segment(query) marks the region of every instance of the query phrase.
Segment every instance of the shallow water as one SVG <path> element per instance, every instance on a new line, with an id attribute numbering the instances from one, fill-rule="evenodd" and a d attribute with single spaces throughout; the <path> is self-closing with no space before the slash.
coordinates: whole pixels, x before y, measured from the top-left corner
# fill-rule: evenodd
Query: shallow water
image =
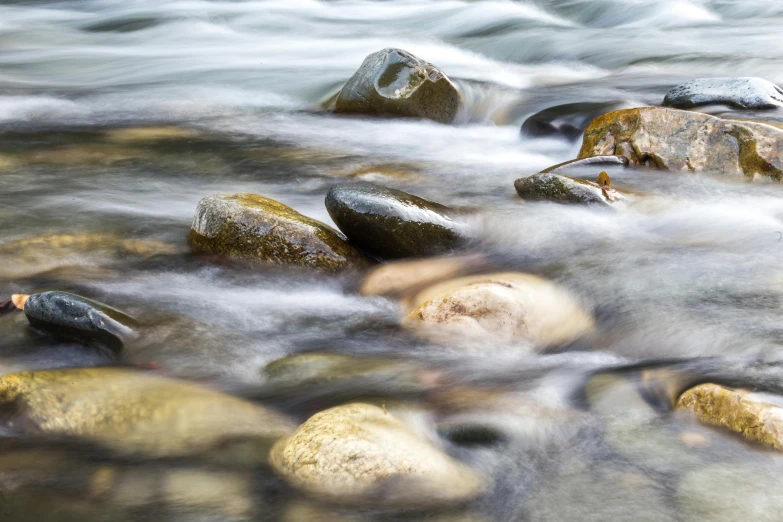
<path id="1" fill-rule="evenodd" d="M 324 407 L 359 398 L 398 404 L 408 423 L 492 480 L 479 500 L 438 513 L 413 514 L 319 504 L 286 488 L 269 473 L 218 469 L 195 462 L 136 462 L 61 441 L 0 440 L 0 486 L 7 520 L 370 520 L 386 518 L 441 520 L 777 520 L 783 500 L 776 486 L 783 473 L 781 457 L 639 399 L 640 369 L 653 365 L 777 393 L 783 388 L 779 315 L 783 301 L 783 273 L 777 264 L 783 249 L 783 206 L 777 185 L 747 183 L 713 174 L 695 175 L 629 170 L 613 176 L 613 184 L 646 195 L 620 212 L 522 202 L 514 193 L 513 180 L 576 156 L 579 142 L 521 136 L 520 125 L 538 110 L 567 103 L 603 102 L 626 106 L 659 104 L 670 87 L 695 76 L 754 75 L 783 85 L 783 5 L 777 0 L 745 0 L 331 1 L 82 0 L 73 2 L 17 1 L 0 4 L 0 297 L 58 288 L 88 296 L 129 312 L 145 325 L 145 334 L 128 352 L 125 364 L 155 364 L 165 372 L 270 404 L 301 420 Z M 458 347 L 429 344 L 397 328 L 401 311 L 391 299 L 359 297 L 354 278 L 239 266 L 189 254 L 186 239 L 197 201 L 214 192 L 252 192 L 279 200 L 314 218 L 331 223 L 322 201 L 329 186 L 358 179 L 380 182 L 445 204 L 472 210 L 473 250 L 484 253 L 495 267 L 544 275 L 574 292 L 598 320 L 597 335 L 546 354 L 532 354 L 526 345 L 489 343 Z M 372 51 L 399 46 L 438 65 L 459 83 L 468 101 L 454 127 L 427 122 L 333 117 L 319 109 Z M 306 350 L 399 358 L 447 377 L 411 394 L 383 380 L 319 388 L 280 388 L 267 382 L 261 368 L 283 356 Z M 110 364 L 89 348 L 55 342 L 29 331 L 21 314 L 0 317 L 0 371 Z M 447 420 L 492 427 L 502 437 L 491 444 L 457 443 L 436 427 Z M 59 249 L 20 249 L 14 241 L 39 235 L 82 233 L 114 237 Z M 157 241 L 151 251 L 133 253 L 116 245 L 117 239 Z M 781 111 L 741 115 L 783 122 Z M 169 484 L 153 495 L 138 484 Z M 108 472 L 111 495 L 96 486 Z M 218 493 L 207 502 L 198 487 Z M 487 407 L 487 394 L 503 406 Z"/>

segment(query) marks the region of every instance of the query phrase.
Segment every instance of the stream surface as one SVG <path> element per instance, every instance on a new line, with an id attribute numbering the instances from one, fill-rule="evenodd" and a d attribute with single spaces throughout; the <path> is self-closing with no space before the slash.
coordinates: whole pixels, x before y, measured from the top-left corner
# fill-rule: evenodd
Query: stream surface
<path id="1" fill-rule="evenodd" d="M 783 3 L 778 0 L 533 0 L 267 1 L 139 0 L 15 1 L 0 2 L 0 296 L 60 289 L 105 302 L 134 316 L 146 329 L 142 339 L 128 350 L 123 364 L 157 367 L 166 373 L 269 404 L 301 421 L 320 409 L 349 400 L 395 403 L 409 423 L 449 453 L 484 474 L 492 485 L 471 503 L 420 514 L 322 504 L 286 487 L 268 471 L 247 474 L 186 462 L 137 462 L 56 440 L 22 440 L 0 432 L 0 519 L 17 521 L 227 521 L 262 520 L 625 521 L 778 520 L 783 509 L 783 458 L 655 403 L 657 388 L 642 394 L 644 369 L 669 369 L 699 380 L 717 379 L 778 396 L 783 390 L 783 267 L 783 200 L 780 186 L 705 175 L 629 170 L 615 174 L 612 185 L 645 194 L 644 200 L 619 212 L 523 201 L 514 192 L 513 180 L 575 157 L 580 141 L 524 136 L 519 127 L 533 113 L 562 104 L 596 102 L 632 107 L 660 104 L 669 88 L 695 77 L 755 75 L 783 85 Z M 357 180 L 373 181 L 472 212 L 473 251 L 484 253 L 496 269 L 538 273 L 572 291 L 595 317 L 599 329 L 594 337 L 543 354 L 521 344 L 481 343 L 463 348 L 430 344 L 398 328 L 402 309 L 391 299 L 358 296 L 354 277 L 240 266 L 190 254 L 186 239 L 198 200 L 216 192 L 251 192 L 275 199 L 332 225 L 322 201 L 331 185 Z M 467 101 L 453 126 L 403 120 L 336 117 L 320 109 L 370 54 L 385 47 L 400 47 L 437 65 L 458 83 Z M 401 359 L 449 378 L 433 380 L 427 394 L 405 394 L 382 380 L 319 388 L 274 389 L 261 369 L 283 356 L 308 351 Z M 0 317 L 0 374 L 31 369 L 114 364 L 99 352 L 32 333 L 21 314 Z M 194 485 L 223 484 L 208 502 L 178 494 L 95 496 L 105 469 L 115 470 L 111 488 L 126 491 L 184 474 Z M 460 421 L 491 428 L 495 436 L 449 439 L 437 427 L 454 409 Z M 22 239 L 71 233 L 84 239 L 16 247 Z M 783 122 L 783 111 L 744 114 L 717 107 L 719 114 Z M 501 397 L 502 409 L 485 407 L 486 396 Z M 147 251 L 123 246 L 122 241 L 144 241 Z"/>

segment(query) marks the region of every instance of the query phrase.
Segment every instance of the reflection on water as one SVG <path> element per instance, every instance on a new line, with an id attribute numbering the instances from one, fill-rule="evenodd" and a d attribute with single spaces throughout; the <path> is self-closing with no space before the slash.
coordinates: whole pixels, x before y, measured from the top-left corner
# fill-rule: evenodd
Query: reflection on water
<path id="1" fill-rule="evenodd" d="M 574 157 L 580 144 L 560 137 L 534 138 L 519 133 L 525 118 L 544 109 L 569 104 L 635 106 L 660 103 L 666 91 L 685 78 L 715 75 L 754 75 L 783 84 L 783 8 L 778 0 L 433 1 L 85 1 L 75 2 L 6 2 L 0 9 L 0 297 L 58 289 L 102 301 L 136 317 L 143 331 L 119 362 L 85 347 L 32 332 L 21 313 L 0 316 L 0 373 L 47 368 L 119 365 L 131 371 L 187 379 L 281 412 L 296 424 L 323 409 L 359 399 L 384 407 L 420 436 L 485 476 L 487 488 L 476 500 L 431 511 L 375 505 L 346 506 L 295 491 L 265 466 L 234 466 L 208 452 L 186 457 L 134 458 L 99 441 L 37 434 L 40 419 L 25 418 L 12 400 L 0 412 L 0 513 L 9 521 L 441 520 L 446 521 L 523 520 L 778 520 L 782 458 L 671 410 L 671 397 L 688 385 L 707 381 L 757 389 L 779 401 L 781 327 L 783 206 L 777 185 L 745 183 L 716 176 L 629 170 L 612 174 L 612 185 L 636 195 L 623 212 L 523 202 L 514 195 L 513 180 Z M 252 192 L 276 199 L 313 218 L 331 223 L 322 201 L 329 187 L 346 180 L 371 180 L 467 211 L 475 237 L 468 250 L 485 255 L 484 271 L 523 271 L 546 277 L 566 287 L 596 319 L 596 332 L 587 338 L 537 354 L 521 343 L 493 341 L 443 347 L 398 327 L 404 307 L 393 299 L 360 296 L 358 275 L 335 276 L 249 266 L 191 254 L 185 241 L 198 200 L 215 192 Z M 332 117 L 320 108 L 370 53 L 385 47 L 401 47 L 436 64 L 456 80 L 467 102 L 454 127 L 427 122 Z M 214 450 L 240 458 L 257 447 L 240 444 Z M 780 111 L 741 116 L 783 122 Z M 120 441 L 131 437 L 132 424 L 113 434 Z M 277 361 L 299 352 L 317 355 Z"/>

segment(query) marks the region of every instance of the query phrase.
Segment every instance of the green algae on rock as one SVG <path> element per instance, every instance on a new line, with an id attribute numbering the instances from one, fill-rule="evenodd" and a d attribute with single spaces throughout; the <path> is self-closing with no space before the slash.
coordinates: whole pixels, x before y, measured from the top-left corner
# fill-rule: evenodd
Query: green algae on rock
<path id="1" fill-rule="evenodd" d="M 727 120 L 700 113 L 660 107 L 647 107 L 612 112 L 601 116 L 592 122 L 585 132 L 584 138 L 578 159 L 595 156 L 620 155 L 626 157 L 631 165 L 649 166 L 673 171 L 712 172 L 753 178 L 764 177 L 779 181 L 783 179 L 783 130 L 761 123 Z"/>
<path id="2" fill-rule="evenodd" d="M 291 432 L 294 427 L 284 416 L 258 405 L 193 384 L 140 371 L 115 368 L 78 368 L 74 369 L 42 370 L 10 374 L 0 377 L 0 406 L 14 410 L 4 423 L 7 429 L 28 436 L 65 436 L 96 443 L 125 456 L 148 458 L 176 458 L 199 455 L 211 462 L 243 466 L 264 465 L 268 450 L 276 439 Z"/>
<path id="3" fill-rule="evenodd" d="M 347 242 L 340 234 L 323 223 L 300 214 L 291 208 L 271 199 L 258 195 L 246 193 L 218 194 L 206 197 L 199 202 L 190 232 L 190 244 L 194 250 L 212 253 L 232 258 L 263 261 L 279 265 L 291 265 L 321 269 L 331 273 L 348 268 L 365 266 L 368 260 Z"/>
<path id="4" fill-rule="evenodd" d="M 327 499 L 349 503 L 365 503 L 371 505 L 412 507 L 448 504 L 471 499 L 483 490 L 483 481 L 474 471 L 450 457 L 428 441 L 420 438 L 395 416 L 376 406 L 360 403 L 354 403 L 329 409 L 311 417 L 292 434 L 275 445 L 270 454 L 270 463 L 275 471 L 292 485 L 307 492 Z"/>
<path id="5" fill-rule="evenodd" d="M 336 185 L 327 194 L 325 201 L 327 211 L 340 230 L 357 246 L 372 255 L 384 259 L 427 256 L 447 253 L 459 247 L 466 239 L 467 227 L 453 218 L 454 211 L 450 208 L 398 190 L 367 183 Z"/>
<path id="6" fill-rule="evenodd" d="M 334 102 L 333 112 L 337 113 L 405 117 L 427 119 L 442 123 L 450 123 L 454 121 L 460 106 L 460 95 L 456 86 L 441 70 L 429 63 L 403 50 L 389 48 L 374 53 L 368 56 L 354 75 L 341 90 Z"/>

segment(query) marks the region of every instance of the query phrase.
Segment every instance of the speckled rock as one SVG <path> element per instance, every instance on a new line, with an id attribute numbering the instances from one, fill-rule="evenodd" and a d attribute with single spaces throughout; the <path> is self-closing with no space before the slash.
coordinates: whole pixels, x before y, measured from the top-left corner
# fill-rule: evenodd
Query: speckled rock
<path id="1" fill-rule="evenodd" d="M 544 347 L 565 343 L 590 333 L 595 328 L 593 319 L 568 292 L 550 282 L 533 275 L 518 273 L 501 273 L 465 277 L 434 285 L 417 295 L 411 302 L 414 309 L 405 320 L 404 324 L 436 339 L 454 343 L 487 339 L 505 342 L 526 341 L 537 347 Z"/>
<path id="2" fill-rule="evenodd" d="M 56 291 L 52 291 L 29 295 L 24 304 L 24 312 L 31 326 L 61 338 L 84 343 L 108 350 L 117 355 L 121 354 L 125 343 L 138 335 L 137 330 L 138 324 L 133 318 L 115 309 L 103 304 L 77 295 Z"/>
<path id="3" fill-rule="evenodd" d="M 116 368 L 88 368 L 81 369 L 43 370 L 10 374 L 0 377 L 0 406 L 13 408 L 14 414 L 5 419 L 4 427 L 12 432 L 27 436 L 69 436 L 96 443 L 127 456 L 155 458 L 175 458 L 187 456 L 201 456 L 211 461 L 244 466 L 260 465 L 266 462 L 267 452 L 274 440 L 290 433 L 294 427 L 285 417 L 255 404 L 196 385 L 143 372 Z"/>
<path id="4" fill-rule="evenodd" d="M 452 123 L 456 116 L 460 105 L 460 95 L 456 86 L 441 70 L 429 63 L 405 51 L 397 49 L 384 49 L 368 56 L 354 75 L 341 90 L 334 103 L 334 113 L 406 117 L 428 119 L 443 123 Z"/>
<path id="5" fill-rule="evenodd" d="M 448 504 L 469 499 L 482 492 L 483 480 L 468 467 L 451 458 L 429 442 L 418 437 L 391 413 L 385 413 L 380 407 L 359 403 L 354 403 L 325 410 L 311 417 L 290 436 L 275 445 L 270 455 L 270 462 L 274 470 L 292 485 L 312 494 L 341 502 L 403 507 Z"/>
<path id="6" fill-rule="evenodd" d="M 584 172 L 588 170 L 592 171 L 609 169 L 614 168 L 625 168 L 628 164 L 628 159 L 622 156 L 613 155 L 615 156 L 596 156 L 579 159 L 570 160 L 544 169 L 541 173 L 550 173 L 567 174 L 573 172 Z"/>
<path id="7" fill-rule="evenodd" d="M 722 119 L 701 113 L 656 107 L 649 107 L 618 111 L 606 114 L 594 120 L 586 130 L 584 139 L 578 158 L 609 155 L 621 155 L 627 158 L 631 165 L 644 165 L 675 171 L 712 172 L 753 178 L 757 176 L 771 178 L 777 181 L 783 180 L 783 130 L 765 124 Z"/>
<path id="8" fill-rule="evenodd" d="M 692 80 L 674 88 L 666 94 L 663 104 L 667 106 L 686 109 L 699 106 L 716 104 L 727 105 L 741 109 L 774 109 L 783 106 L 783 90 L 769 81 L 755 77 L 742 77 L 732 78 L 704 78 Z"/>
<path id="9" fill-rule="evenodd" d="M 783 398 L 778 399 L 779 403 L 775 404 L 765 397 L 740 390 L 734 390 L 713 384 L 702 384 L 691 389 L 682 394 L 676 408 L 691 411 L 704 423 L 723 427 L 740 434 L 749 440 L 779 449 L 783 449 Z"/>
<path id="10" fill-rule="evenodd" d="M 604 194 L 601 187 L 596 183 L 551 172 L 537 174 L 516 180 L 514 185 L 517 192 L 522 199 L 533 201 L 547 201 L 561 203 L 596 205 L 608 207 L 612 207 L 616 202 L 609 200 Z"/>
<path id="11" fill-rule="evenodd" d="M 447 207 L 398 190 L 365 183 L 338 185 L 328 191 L 325 201 L 326 207 L 332 219 L 341 231 L 358 247 L 376 257 L 388 259 L 434 255 L 446 253 L 461 246 L 467 235 L 467 227 L 453 217 L 454 211 Z"/>
<path id="12" fill-rule="evenodd" d="M 320 269 L 333 272 L 352 267 L 364 267 L 367 262 L 366 258 L 344 240 L 340 234 L 321 222 L 302 215 L 291 208 L 273 200 L 255 194 L 240 193 L 213 195 L 200 200 L 190 232 L 190 244 L 194 250 L 208 252 L 233 258 L 262 261 L 280 265 L 292 265 Z"/>

